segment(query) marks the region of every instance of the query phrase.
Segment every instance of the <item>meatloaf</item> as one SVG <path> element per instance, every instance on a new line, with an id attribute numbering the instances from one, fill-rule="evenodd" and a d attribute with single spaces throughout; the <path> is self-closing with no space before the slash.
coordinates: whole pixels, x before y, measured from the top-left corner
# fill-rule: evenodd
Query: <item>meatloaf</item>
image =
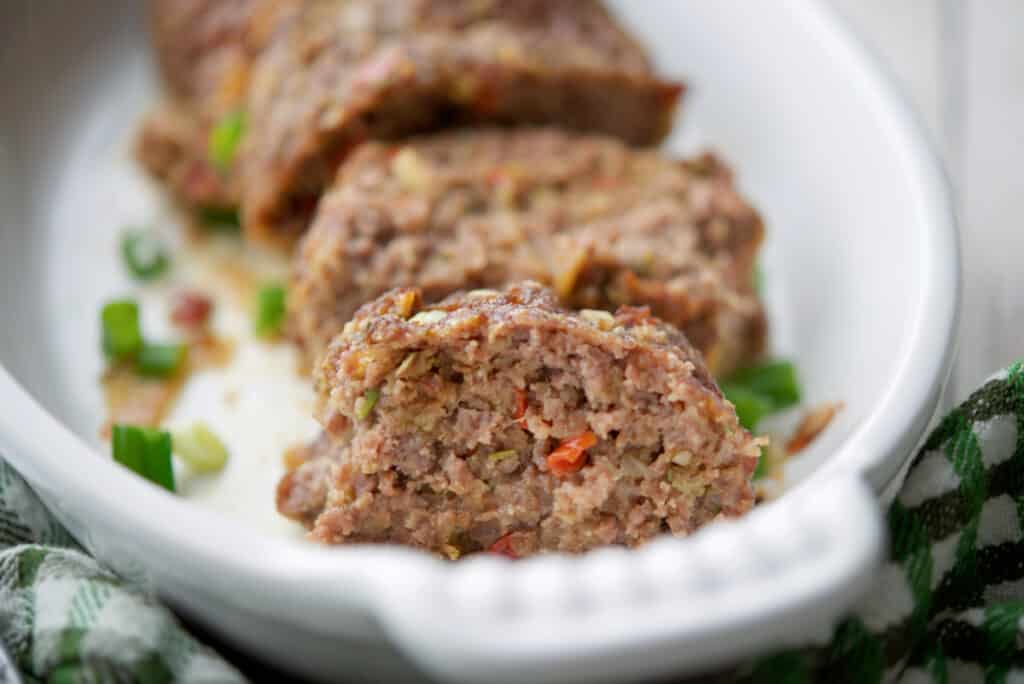
<path id="1" fill-rule="evenodd" d="M 613 311 L 621 304 L 646 305 L 659 317 L 683 329 L 717 374 L 759 354 L 765 337 L 764 314 L 754 291 L 753 271 L 764 228 L 758 214 L 738 195 L 727 169 L 710 155 L 681 163 L 649 150 L 635 150 L 609 138 L 546 129 L 459 130 L 397 144 L 373 143 L 362 146 L 346 163 L 320 205 L 315 221 L 296 254 L 289 297 L 289 331 L 312 363 L 361 304 L 396 286 L 420 287 L 426 301 L 433 302 L 457 290 L 497 286 L 528 278 L 553 286 L 565 306 Z"/>
<path id="2" fill-rule="evenodd" d="M 434 306 L 423 307 L 419 289 L 397 289 L 364 306 L 331 345 L 315 375 L 325 436 L 309 450 L 310 459 L 283 479 L 278 492 L 279 510 L 311 526 L 310 538 L 327 543 L 398 542 L 453 556 L 489 549 L 519 557 L 541 551 L 581 551 L 608 544 L 635 546 L 665 531 L 684 536 L 713 519 L 741 515 L 754 504 L 750 480 L 759 456 L 759 442 L 739 425 L 733 406 L 722 396 L 696 351 L 679 331 L 653 317 L 646 308 L 622 307 L 615 315 L 595 309 L 570 314 L 543 286 L 527 282 L 499 291 L 480 290 L 457 294 Z"/>
<path id="3" fill-rule="evenodd" d="M 167 99 L 143 120 L 136 142 L 136 156 L 148 171 L 167 186 L 173 195 L 187 207 L 231 209 L 238 207 L 241 195 L 236 163 L 219 169 L 209 158 L 208 143 L 211 131 L 223 117 L 245 109 L 250 69 L 283 6 L 264 0 L 154 0 L 151 4 L 151 28 L 158 67 L 167 87 Z"/>
<path id="4" fill-rule="evenodd" d="M 615 23 L 600 2 L 593 0 L 368 0 L 361 1 L 315 0 L 297 4 L 254 69 L 250 101 L 252 136 L 245 165 L 244 217 L 249 233 L 264 237 L 295 237 L 305 229 L 318 196 L 331 179 L 340 159 L 364 139 L 392 138 L 460 122 L 553 123 L 577 129 L 609 132 L 637 145 L 658 142 L 668 130 L 680 87 L 655 79 L 643 49 Z"/>
<path id="5" fill-rule="evenodd" d="M 248 235 L 287 244 L 306 228 L 319 195 L 349 151 L 365 139 L 393 139 L 419 131 L 468 122 L 511 124 L 550 123 L 576 129 L 606 132 L 638 145 L 658 142 L 668 130 L 682 86 L 656 79 L 644 50 L 613 20 L 599 0 L 308 0 L 281 3 L 270 0 L 186 0 L 157 0 L 155 45 L 172 92 L 191 109 L 200 141 L 214 110 L 222 109 L 225 91 L 235 98 L 241 88 L 249 128 L 236 170 L 241 176 L 217 201 L 241 200 Z M 165 134 L 173 129 L 157 115 L 142 137 L 139 155 L 155 174 L 171 183 L 178 196 L 189 203 L 199 182 L 179 170 L 186 167 L 196 177 L 204 146 L 172 144 Z M 168 161 L 168 155 L 148 152 L 152 146 L 200 157 Z"/>

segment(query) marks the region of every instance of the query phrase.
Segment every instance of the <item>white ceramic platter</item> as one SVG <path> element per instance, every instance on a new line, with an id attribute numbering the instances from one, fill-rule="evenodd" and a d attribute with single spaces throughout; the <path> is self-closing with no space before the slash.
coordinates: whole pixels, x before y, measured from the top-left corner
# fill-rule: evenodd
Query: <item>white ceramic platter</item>
<path id="1" fill-rule="evenodd" d="M 809 402 L 842 400 L 846 407 L 822 438 L 786 471 L 788 493 L 740 522 L 714 525 L 690 540 L 661 540 L 635 553 L 612 549 L 577 558 L 545 557 L 511 564 L 487 557 L 450 565 L 397 547 L 313 548 L 273 512 L 273 489 L 282 448 L 311 432 L 309 390 L 292 376 L 290 351 L 246 340 L 245 310 L 233 299 L 216 258 L 181 259 L 171 282 L 140 292 L 149 331 L 158 332 L 166 297 L 179 283 L 200 279 L 219 296 L 218 327 L 241 339 L 234 367 L 200 377 L 188 390 L 171 422 L 202 415 L 229 439 L 233 457 L 227 473 L 214 480 L 185 480 L 185 498 L 164 493 L 110 463 L 96 436 L 102 417 L 97 316 L 103 300 L 134 290 L 118 265 L 117 236 L 126 224 L 147 223 L 174 234 L 165 202 L 130 162 L 127 143 L 134 124 L 156 96 L 139 2 L 37 0 L 0 11 L 0 315 L 0 451 L 24 473 L 84 544 L 121 571 L 142 578 L 188 613 L 260 656 L 323 680 L 413 678 L 410 661 L 440 678 L 470 681 L 614 681 L 671 671 L 690 672 L 812 632 L 842 611 L 865 583 L 880 551 L 880 521 L 871 492 L 893 477 L 930 417 L 949 366 L 958 292 L 957 238 L 943 178 L 906 108 L 846 30 L 814 0 L 767 3 L 652 0 L 612 3 L 649 45 L 663 71 L 693 86 L 671 149 L 682 153 L 710 145 L 734 165 L 743 188 L 765 215 L 769 232 L 765 269 L 775 348 L 798 362 Z M 271 275 L 282 266 L 260 255 L 246 255 Z"/>

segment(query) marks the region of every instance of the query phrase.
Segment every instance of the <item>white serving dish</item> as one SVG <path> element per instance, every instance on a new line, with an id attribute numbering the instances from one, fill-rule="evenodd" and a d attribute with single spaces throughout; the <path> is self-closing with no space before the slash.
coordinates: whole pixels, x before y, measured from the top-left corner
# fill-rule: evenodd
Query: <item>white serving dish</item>
<path id="1" fill-rule="evenodd" d="M 0 271 L 0 448 L 86 546 L 121 572 L 141 578 L 181 609 L 256 655 L 321 680 L 414 681 L 415 667 L 452 681 L 621 681 L 646 675 L 696 671 L 813 634 L 838 616 L 867 584 L 882 550 L 882 524 L 874 495 L 902 465 L 932 415 L 951 360 L 958 296 L 958 250 L 953 214 L 943 176 L 907 107 L 845 28 L 815 0 L 770 3 L 652 0 L 613 3 L 648 43 L 665 73 L 686 78 L 692 86 L 682 128 L 670 146 L 681 151 L 709 142 L 736 167 L 742 185 L 766 216 L 770 234 L 765 263 L 776 347 L 799 364 L 809 402 L 841 399 L 847 406 L 823 437 L 787 470 L 788 493 L 738 522 L 714 525 L 688 540 L 663 539 L 635 552 L 611 549 L 576 558 L 546 557 L 511 563 L 489 557 L 448 564 L 409 550 L 383 547 L 324 549 L 268 534 L 220 513 L 165 493 L 111 463 L 94 448 L 99 415 L 94 382 L 99 366 L 95 317 L 101 301 L 122 287 L 112 247 L 122 217 L 146 207 L 135 171 L 110 170 L 107 152 L 118 147 L 157 91 L 148 67 L 141 3 L 40 0 L 6 7 L 0 29 Z"/>

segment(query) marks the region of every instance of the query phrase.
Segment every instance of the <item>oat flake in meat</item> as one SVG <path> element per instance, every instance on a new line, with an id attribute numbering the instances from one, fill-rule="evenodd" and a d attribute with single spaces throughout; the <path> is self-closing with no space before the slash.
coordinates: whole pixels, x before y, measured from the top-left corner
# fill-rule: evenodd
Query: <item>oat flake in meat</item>
<path id="1" fill-rule="evenodd" d="M 309 459 L 281 480 L 279 510 L 311 526 L 310 538 L 327 543 L 398 542 L 456 557 L 484 549 L 519 557 L 542 551 L 578 552 L 608 544 L 635 546 L 665 531 L 684 536 L 711 520 L 743 514 L 754 504 L 750 478 L 758 458 L 760 444 L 739 426 L 733 407 L 721 395 L 697 353 L 677 330 L 653 318 L 645 309 L 624 307 L 615 315 L 602 311 L 571 313 L 561 308 L 552 293 L 533 282 L 498 291 L 478 291 L 456 295 L 437 305 L 423 308 L 418 290 L 397 289 L 364 306 L 332 344 L 315 376 L 326 436 L 310 450 Z"/>
<path id="2" fill-rule="evenodd" d="M 636 150 L 610 138 L 547 129 L 459 130 L 397 144 L 374 143 L 362 146 L 344 166 L 320 205 L 316 220 L 297 251 L 289 297 L 289 331 L 312 363 L 361 304 L 396 286 L 419 287 L 429 303 L 458 290 L 498 286 L 527 278 L 551 285 L 568 307 L 614 310 L 621 304 L 648 305 L 655 315 L 681 328 L 704 355 L 716 375 L 754 358 L 762 351 L 765 334 L 764 314 L 754 291 L 753 271 L 763 232 L 762 220 L 737 192 L 726 168 L 710 156 L 680 163 L 651 150 Z"/>

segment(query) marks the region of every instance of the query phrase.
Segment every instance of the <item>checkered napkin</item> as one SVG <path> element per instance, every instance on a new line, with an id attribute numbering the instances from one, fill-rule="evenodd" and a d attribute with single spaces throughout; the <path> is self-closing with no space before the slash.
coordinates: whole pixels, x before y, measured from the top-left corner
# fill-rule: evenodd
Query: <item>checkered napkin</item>
<path id="1" fill-rule="evenodd" d="M 989 684 L 1024 681 L 1024 516 L 1024 361 L 1019 361 L 989 381 L 943 419 L 916 454 L 902 488 L 887 512 L 891 552 L 871 592 L 859 602 L 856 612 L 838 625 L 827 648 L 781 653 L 760 660 L 747 672 L 746 681 L 761 682 L 982 682 Z"/>
<path id="2" fill-rule="evenodd" d="M 23 681 L 56 684 L 94 684 L 119 683 L 161 684 L 174 681 L 213 684 L 244 682 L 244 678 L 212 651 L 201 646 L 181 628 L 171 613 L 149 594 L 125 582 L 83 552 L 11 467 L 0 460 L 0 640 L 22 673 Z M 0 666 L 0 684 L 12 679 Z"/>
<path id="3" fill-rule="evenodd" d="M 723 678 L 759 683 L 842 682 L 1024 682 L 1024 444 L 1024 362 L 1018 362 L 984 385 L 937 426 L 914 459 L 901 490 L 888 512 L 891 549 L 889 561 L 879 570 L 875 587 L 836 629 L 828 646 L 772 654 Z M 64 682 L 241 682 L 245 679 L 216 655 L 196 643 L 150 595 L 124 582 L 81 552 L 15 472 L 0 460 L 0 637 L 29 681 Z"/>

